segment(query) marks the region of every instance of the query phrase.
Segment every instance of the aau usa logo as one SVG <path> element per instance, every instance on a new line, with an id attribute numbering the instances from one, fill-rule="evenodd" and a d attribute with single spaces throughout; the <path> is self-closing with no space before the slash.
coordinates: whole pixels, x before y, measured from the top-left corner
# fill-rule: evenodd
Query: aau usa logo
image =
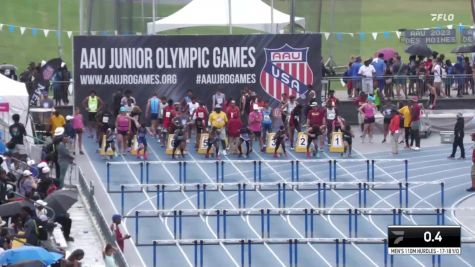
<path id="1" fill-rule="evenodd" d="M 307 61 L 308 47 L 304 48 L 294 48 L 286 44 L 280 48 L 274 49 L 269 49 L 265 48 L 266 62 L 260 74 L 260 80 L 261 86 L 268 95 L 280 101 L 282 98 L 282 94 L 299 96 L 306 93 L 309 85 L 313 83 L 313 72 Z"/>

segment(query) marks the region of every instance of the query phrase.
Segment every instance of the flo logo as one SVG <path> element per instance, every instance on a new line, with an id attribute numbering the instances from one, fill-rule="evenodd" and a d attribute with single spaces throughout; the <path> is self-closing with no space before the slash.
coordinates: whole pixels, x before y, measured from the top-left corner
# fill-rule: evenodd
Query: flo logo
<path id="1" fill-rule="evenodd" d="M 282 98 L 282 94 L 299 96 L 306 93 L 309 85 L 313 83 L 313 72 L 307 61 L 308 47 L 304 48 L 294 48 L 286 44 L 282 47 L 277 49 L 269 49 L 265 48 L 266 62 L 260 74 L 260 84 L 267 94 L 280 101 Z"/>
<path id="2" fill-rule="evenodd" d="M 454 14 L 440 13 L 433 13 L 429 15 L 432 17 L 431 21 L 454 21 Z"/>

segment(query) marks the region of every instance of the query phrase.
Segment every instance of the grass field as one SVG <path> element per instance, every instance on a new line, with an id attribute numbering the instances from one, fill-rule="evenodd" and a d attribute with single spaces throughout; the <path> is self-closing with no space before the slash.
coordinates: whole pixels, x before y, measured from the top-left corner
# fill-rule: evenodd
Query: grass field
<path id="1" fill-rule="evenodd" d="M 404 48 L 404 44 L 398 40 L 393 32 L 386 40 L 380 33 L 376 41 L 371 37 L 371 32 L 393 31 L 404 28 L 443 27 L 449 24 L 471 24 L 470 2 L 466 0 L 396 0 L 334 0 L 333 5 L 331 0 L 322 0 L 321 31 L 330 32 L 367 32 L 365 40 L 360 41 L 358 36 L 342 35 L 341 40 L 337 40 L 335 35 L 331 35 L 328 40 L 323 40 L 323 53 L 325 58 L 332 54 L 337 64 L 345 64 L 349 56 L 359 54 L 365 57 L 369 57 L 378 49 L 384 47 L 393 47 L 402 52 Z M 31 61 L 38 61 L 58 56 L 57 36 L 54 32 L 50 32 L 48 37 L 44 37 L 43 32 L 39 30 L 36 36 L 32 36 L 32 31 L 28 30 L 21 36 L 19 28 L 15 28 L 15 32 L 9 33 L 8 24 L 28 27 L 53 29 L 57 28 L 57 0 L 2 0 L 2 8 L 0 8 L 0 23 L 5 25 L 0 33 L 0 62 L 12 63 L 22 69 Z M 317 30 L 318 18 L 319 0 L 296 0 L 296 15 L 306 17 L 307 30 L 313 32 Z M 66 30 L 79 31 L 79 23 L 78 0 L 62 0 L 63 6 L 62 28 Z M 145 32 L 144 22 L 151 21 L 152 12 L 150 2 L 146 0 L 142 7 L 141 1 L 135 1 L 132 10 L 134 32 Z M 98 31 L 111 30 L 114 24 L 113 11 L 107 4 L 103 4 L 98 8 L 94 8 L 95 22 Z M 167 34 L 227 34 L 227 28 L 206 27 L 206 28 L 185 29 L 165 32 Z M 72 50 L 71 40 L 66 34 L 62 34 L 63 52 L 63 58 L 70 66 L 72 62 L 71 54 Z M 162 4 L 157 6 L 157 16 L 164 17 L 179 9 L 179 5 L 168 5 Z M 438 21 L 432 21 L 430 13 L 454 14 L 454 20 L 450 22 Z M 289 0 L 274 0 L 275 7 L 284 12 L 289 12 Z M 448 55 L 450 50 L 459 44 L 452 45 L 433 45 L 432 49 Z M 252 33 L 244 29 L 235 29 L 234 34 Z M 334 16 L 329 16 L 334 9 Z M 270 0 L 263 0 L 269 4 Z M 106 0 L 102 2 L 112 2 Z"/>

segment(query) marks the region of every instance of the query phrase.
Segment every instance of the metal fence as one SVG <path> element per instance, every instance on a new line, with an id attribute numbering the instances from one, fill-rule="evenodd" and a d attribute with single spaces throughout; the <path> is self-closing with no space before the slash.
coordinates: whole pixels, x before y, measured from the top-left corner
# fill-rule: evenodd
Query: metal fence
<path id="1" fill-rule="evenodd" d="M 99 232 L 102 237 L 107 243 L 116 244 L 116 242 L 110 229 L 107 221 L 99 206 L 94 194 L 94 185 L 90 182 L 86 181 L 79 167 L 78 169 L 78 190 L 82 195 L 89 208 L 90 213 L 94 218 L 97 223 Z M 118 266 L 129 266 L 122 252 L 118 251 L 114 255 L 115 260 Z"/>

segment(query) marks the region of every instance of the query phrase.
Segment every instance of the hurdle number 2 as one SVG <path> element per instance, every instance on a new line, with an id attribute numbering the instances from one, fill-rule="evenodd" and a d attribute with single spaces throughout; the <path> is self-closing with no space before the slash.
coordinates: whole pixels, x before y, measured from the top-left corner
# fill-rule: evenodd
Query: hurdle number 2
<path id="1" fill-rule="evenodd" d="M 300 146 L 306 146 L 306 144 L 307 138 L 306 140 L 305 136 L 301 136 L 300 141 Z"/>

